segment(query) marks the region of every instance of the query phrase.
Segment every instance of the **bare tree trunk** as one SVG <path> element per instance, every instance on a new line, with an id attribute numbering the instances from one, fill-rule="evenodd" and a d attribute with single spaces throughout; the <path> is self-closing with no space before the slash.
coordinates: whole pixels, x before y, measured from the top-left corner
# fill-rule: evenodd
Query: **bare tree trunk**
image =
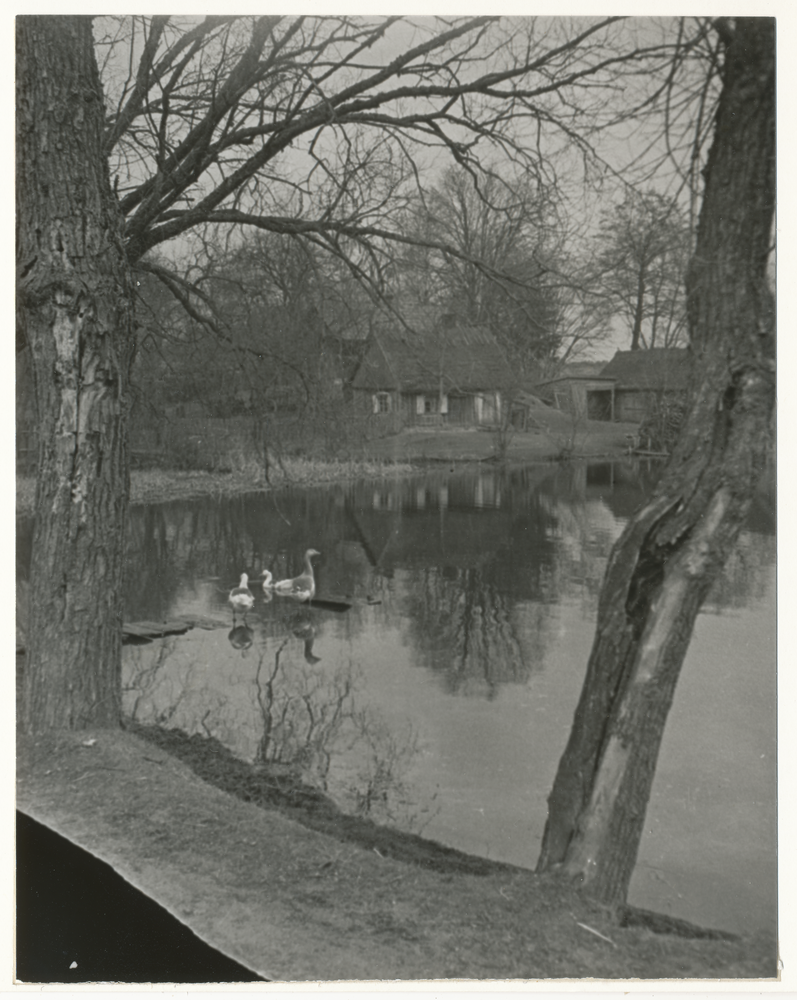
<path id="1" fill-rule="evenodd" d="M 557 869 L 580 880 L 589 891 L 609 903 L 624 902 L 636 858 L 665 722 L 698 610 L 736 540 L 750 506 L 771 442 L 775 392 L 774 361 L 774 314 L 766 277 L 775 195 L 775 20 L 747 18 L 716 25 L 726 46 L 722 90 L 708 166 L 696 248 L 687 279 L 692 368 L 686 419 L 677 447 L 650 501 L 632 518 L 612 552 L 599 603 L 597 631 L 571 735 L 554 781 L 538 870 Z"/>
<path id="2" fill-rule="evenodd" d="M 27 731 L 118 724 L 120 711 L 121 589 L 127 483 L 125 404 L 132 347 L 131 281 L 121 236 L 121 222 L 102 153 L 103 97 L 94 54 L 91 19 L 87 17 L 17 17 L 17 133 L 18 321 L 32 364 L 39 439 L 36 512 L 31 575 L 31 600 L 21 722 Z"/>
<path id="3" fill-rule="evenodd" d="M 646 264 L 641 262 L 638 276 L 636 301 L 632 333 L 631 350 L 638 350 L 640 346 L 641 333 L 644 310 L 644 305 L 646 290 Z"/>

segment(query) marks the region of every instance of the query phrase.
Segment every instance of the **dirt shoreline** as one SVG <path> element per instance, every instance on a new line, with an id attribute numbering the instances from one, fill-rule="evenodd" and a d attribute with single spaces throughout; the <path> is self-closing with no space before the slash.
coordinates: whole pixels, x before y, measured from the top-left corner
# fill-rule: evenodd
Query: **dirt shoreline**
<path id="1" fill-rule="evenodd" d="M 634 923 L 591 902 L 559 878 L 469 856 L 429 841 L 343 816 L 330 802 L 299 787 L 279 784 L 202 739 L 131 729 L 124 731 L 53 733 L 34 738 L 21 736 L 18 743 L 18 808 L 108 863 L 218 950 L 270 980 L 464 979 L 764 979 L 776 976 L 776 940 L 763 932 L 735 938 L 685 937 L 689 926 L 675 922 L 664 935 Z M 493 455 L 487 434 L 417 434 L 393 445 L 394 455 L 372 456 L 397 463 L 388 474 L 407 474 L 409 461 L 485 461 Z M 248 478 L 205 473 L 133 473 L 133 495 L 143 502 L 268 488 Z M 516 437 L 509 461 L 551 461 L 550 443 L 533 434 Z M 593 440 L 594 455 L 619 456 L 624 451 L 624 428 L 609 424 L 613 436 Z"/>

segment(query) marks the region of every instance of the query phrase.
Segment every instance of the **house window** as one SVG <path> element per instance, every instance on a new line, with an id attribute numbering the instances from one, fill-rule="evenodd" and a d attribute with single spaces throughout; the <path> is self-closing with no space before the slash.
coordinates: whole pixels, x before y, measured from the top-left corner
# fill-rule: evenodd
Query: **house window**
<path id="1" fill-rule="evenodd" d="M 421 414 L 448 414 L 448 397 L 444 393 L 442 397 L 436 394 L 418 394 L 416 397 L 416 413 Z"/>
<path id="2" fill-rule="evenodd" d="M 390 394 L 386 392 L 379 392 L 373 395 L 373 412 L 376 414 L 385 413 L 389 413 L 391 409 L 391 401 Z"/>

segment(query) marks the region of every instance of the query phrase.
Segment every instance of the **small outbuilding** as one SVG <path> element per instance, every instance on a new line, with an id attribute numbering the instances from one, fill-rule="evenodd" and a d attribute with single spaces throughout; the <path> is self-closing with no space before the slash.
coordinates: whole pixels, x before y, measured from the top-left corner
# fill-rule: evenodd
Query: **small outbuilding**
<path id="1" fill-rule="evenodd" d="M 682 402 L 686 391 L 689 367 L 688 350 L 684 348 L 653 348 L 617 352 L 609 362 L 578 363 L 565 366 L 560 375 L 536 385 L 534 390 L 542 399 L 558 409 L 580 418 L 638 423 L 673 404 Z"/>
<path id="2" fill-rule="evenodd" d="M 614 385 L 614 400 L 613 419 L 618 421 L 639 422 L 677 403 L 681 403 L 685 399 L 689 370 L 689 351 L 685 348 L 653 348 L 637 350 L 618 351 L 601 372 L 601 378 L 612 378 Z"/>
<path id="3" fill-rule="evenodd" d="M 603 370 L 607 364 L 604 360 L 596 362 L 577 362 L 566 365 L 557 377 L 543 381 L 535 386 L 534 392 L 548 404 L 579 419 L 602 420 L 612 420 L 614 412 L 614 380 L 610 377 L 604 377 Z"/>

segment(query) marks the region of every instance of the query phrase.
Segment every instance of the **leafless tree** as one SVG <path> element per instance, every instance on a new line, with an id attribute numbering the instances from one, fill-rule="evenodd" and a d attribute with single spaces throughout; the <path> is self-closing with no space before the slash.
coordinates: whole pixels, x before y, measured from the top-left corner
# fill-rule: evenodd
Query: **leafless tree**
<path id="1" fill-rule="evenodd" d="M 489 328 L 522 371 L 555 353 L 558 346 L 558 245 L 561 226 L 557 217 L 555 192 L 524 180 L 512 182 L 491 174 L 479 183 L 463 168 L 450 168 L 439 184 L 411 207 L 407 231 L 417 238 L 419 245 L 405 249 L 398 264 L 401 292 L 415 300 L 441 305 L 464 321 Z M 462 256 L 424 245 L 429 243 L 454 247 Z M 556 277 L 553 283 L 548 280 L 552 272 Z"/>
<path id="2" fill-rule="evenodd" d="M 676 201 L 652 191 L 642 193 L 630 192 L 620 206 L 606 209 L 602 214 L 600 233 L 596 240 L 592 280 L 600 310 L 609 318 L 616 317 L 630 330 L 630 348 L 675 346 L 682 342 L 686 328 L 685 274 L 691 248 L 691 233 Z"/>
<path id="3" fill-rule="evenodd" d="M 684 47 L 665 38 L 652 45 L 620 45 L 618 19 L 567 22 L 479 17 L 412 21 L 393 17 L 140 17 L 97 20 L 97 62 L 90 18 L 26 15 L 17 20 L 18 289 L 20 342 L 30 351 L 40 440 L 31 588 L 37 597 L 31 612 L 23 719 L 27 728 L 115 723 L 119 716 L 119 620 L 128 465 L 126 418 L 134 340 L 132 326 L 133 266 L 154 273 L 193 312 L 201 311 L 193 291 L 146 254 L 205 225 L 249 226 L 302 238 L 335 254 L 358 276 L 379 269 L 380 241 L 409 239 L 383 223 L 384 210 L 405 176 L 416 177 L 419 159 L 441 149 L 469 170 L 477 171 L 481 150 L 489 147 L 539 173 L 547 161 L 541 130 L 589 151 L 588 130 L 577 132 L 592 110 L 580 99 L 582 86 L 639 77 L 640 57 L 652 81 Z"/>

